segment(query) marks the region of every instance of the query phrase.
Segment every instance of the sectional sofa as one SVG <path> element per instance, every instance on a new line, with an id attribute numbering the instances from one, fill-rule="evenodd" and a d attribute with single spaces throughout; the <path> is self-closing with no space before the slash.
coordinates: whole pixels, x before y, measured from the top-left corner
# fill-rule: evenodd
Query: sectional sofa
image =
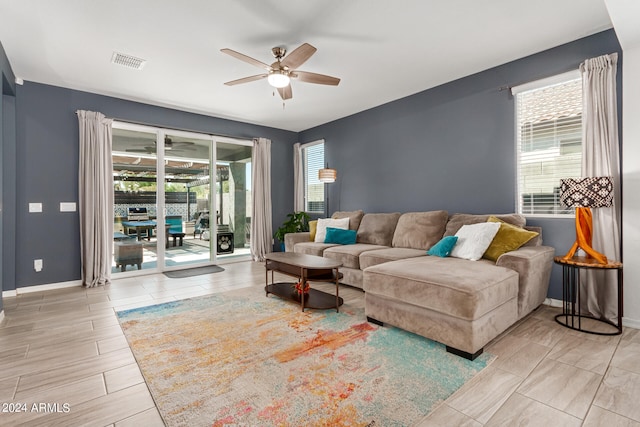
<path id="1" fill-rule="evenodd" d="M 535 227 L 526 227 L 526 217 L 517 214 L 495 215 L 492 221 L 500 220 L 515 227 L 533 231 L 538 234 L 521 247 L 500 255 L 496 261 L 484 259 L 475 261 L 451 256 L 444 257 L 427 255 L 427 251 L 446 236 L 455 236 L 463 226 L 488 222 L 490 215 L 459 214 L 450 215 L 445 211 L 398 213 L 366 213 L 354 211 L 334 213 L 332 219 L 349 218 L 348 228 L 356 232 L 356 243 L 346 245 L 311 241 L 310 233 L 292 233 L 285 236 L 285 250 L 331 258 L 342 262 L 343 283 L 364 289 L 365 295 L 365 313 L 368 320 L 381 325 L 387 323 L 445 344 L 449 352 L 471 359 L 481 354 L 485 345 L 513 324 L 542 304 L 547 294 L 555 249 L 542 245 L 542 229 Z"/>

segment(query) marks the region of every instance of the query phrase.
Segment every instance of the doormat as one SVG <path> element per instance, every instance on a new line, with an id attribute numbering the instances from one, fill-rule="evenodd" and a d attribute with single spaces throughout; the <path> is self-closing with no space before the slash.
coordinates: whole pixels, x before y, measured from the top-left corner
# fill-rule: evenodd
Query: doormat
<path id="1" fill-rule="evenodd" d="M 220 267 L 216 265 L 211 265 L 213 266 L 208 266 L 192 268 L 183 270 L 171 271 L 164 272 L 164 276 L 171 278 L 183 278 L 201 275 L 208 274 L 216 273 L 224 271 L 224 268 Z"/>
<path id="2" fill-rule="evenodd" d="M 444 345 L 393 327 L 381 327 L 367 322 L 363 308 L 344 304 L 338 314 L 334 310 L 301 312 L 298 305 L 284 302 L 280 298 L 265 297 L 263 290 L 253 287 L 248 290 L 177 301 L 141 308 L 116 312 L 120 323 L 166 426 L 372 426 L 381 427 L 414 425 L 486 366 L 494 358 L 486 353 L 472 361 L 447 353 Z"/>

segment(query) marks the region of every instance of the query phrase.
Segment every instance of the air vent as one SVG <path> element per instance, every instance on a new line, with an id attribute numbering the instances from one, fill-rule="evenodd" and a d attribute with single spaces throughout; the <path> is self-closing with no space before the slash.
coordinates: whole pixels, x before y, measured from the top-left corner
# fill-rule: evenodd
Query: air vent
<path id="1" fill-rule="evenodd" d="M 115 64 L 134 69 L 139 70 L 143 68 L 146 61 L 142 59 L 128 55 L 116 52 L 114 52 L 112 58 L 111 62 Z"/>

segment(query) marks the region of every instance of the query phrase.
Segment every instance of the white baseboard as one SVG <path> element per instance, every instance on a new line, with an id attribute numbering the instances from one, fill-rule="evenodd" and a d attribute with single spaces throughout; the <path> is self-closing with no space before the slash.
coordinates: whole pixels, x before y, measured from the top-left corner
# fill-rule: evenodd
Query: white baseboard
<path id="1" fill-rule="evenodd" d="M 627 318 L 628 317 L 623 317 L 623 326 L 628 327 L 635 329 L 640 329 L 640 320 Z"/>
<path id="2" fill-rule="evenodd" d="M 4 291 L 2 292 L 3 297 L 14 297 L 20 294 L 24 294 L 51 290 L 82 286 L 82 280 L 77 280 L 75 281 L 62 282 L 47 284 L 39 285 L 23 287 L 18 288 L 14 290 Z"/>
<path id="3" fill-rule="evenodd" d="M 622 322 L 623 326 L 635 329 L 640 329 L 640 320 L 635 319 L 631 319 L 627 317 L 623 317 Z M 548 305 L 552 307 L 562 308 L 564 301 L 550 298 L 546 298 L 543 304 Z"/>
<path id="4" fill-rule="evenodd" d="M 15 290 L 8 290 L 2 292 L 2 297 L 5 298 L 13 297 L 17 296 L 17 291 Z"/>
<path id="5" fill-rule="evenodd" d="M 552 307 L 556 307 L 561 308 L 563 304 L 563 301 L 561 300 L 554 299 L 550 298 L 546 298 L 544 302 L 543 303 L 544 305 L 548 305 Z"/>

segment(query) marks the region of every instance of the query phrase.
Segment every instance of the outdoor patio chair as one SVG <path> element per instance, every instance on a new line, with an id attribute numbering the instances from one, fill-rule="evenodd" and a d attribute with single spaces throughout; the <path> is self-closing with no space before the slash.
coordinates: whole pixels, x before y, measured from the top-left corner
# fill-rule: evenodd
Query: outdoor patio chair
<path id="1" fill-rule="evenodd" d="M 209 230 L 209 218 L 208 214 L 204 214 L 199 217 L 194 227 L 194 240 L 197 234 L 201 235 L 200 236 L 200 239 L 202 239 L 202 233 Z"/>

